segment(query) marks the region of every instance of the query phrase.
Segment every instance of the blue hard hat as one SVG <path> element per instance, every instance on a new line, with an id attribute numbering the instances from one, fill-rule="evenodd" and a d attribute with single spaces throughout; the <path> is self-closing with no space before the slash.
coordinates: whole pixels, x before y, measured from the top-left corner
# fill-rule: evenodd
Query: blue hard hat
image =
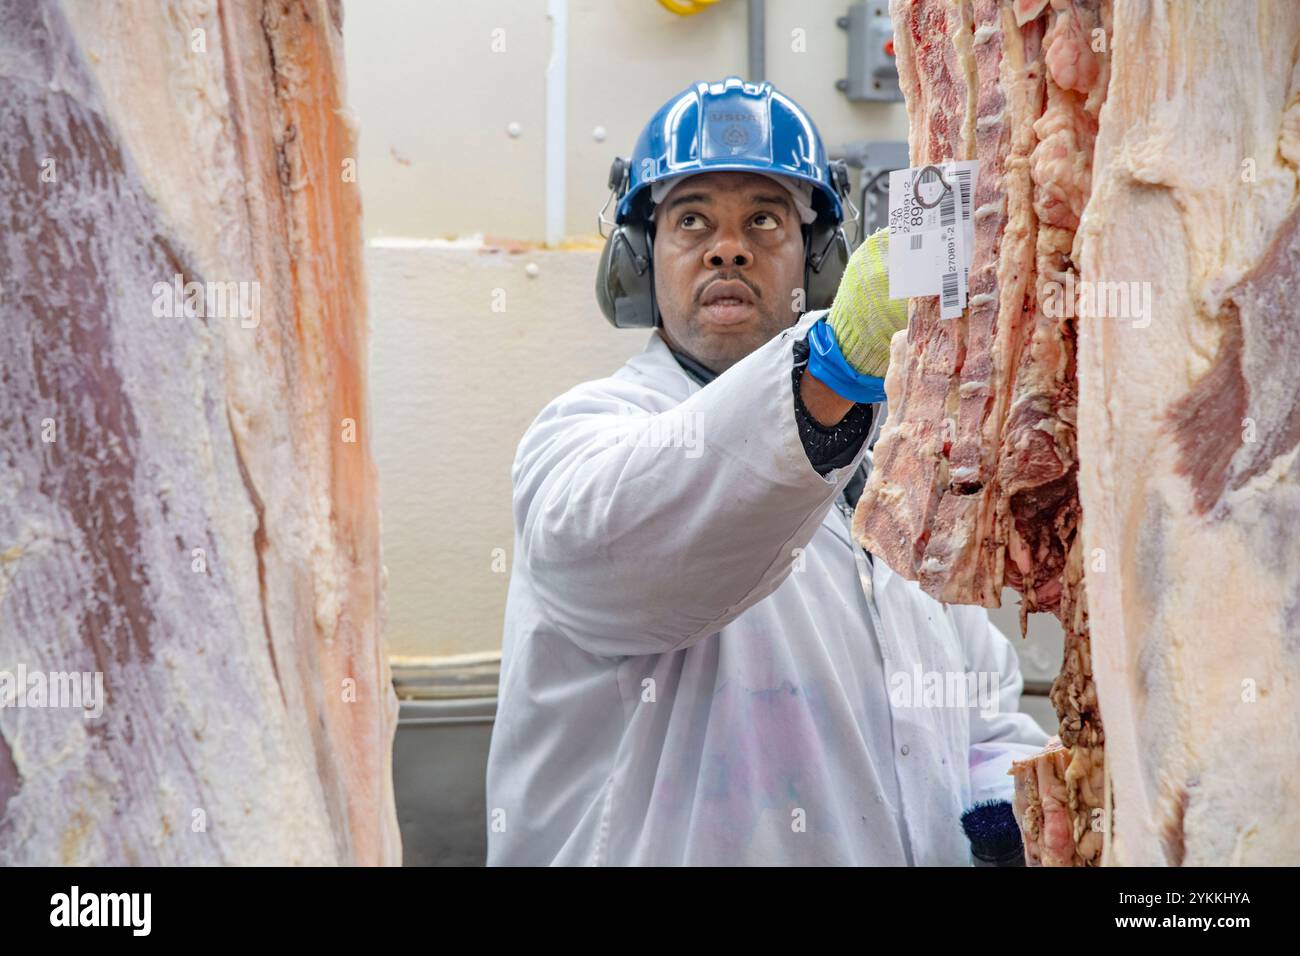
<path id="1" fill-rule="evenodd" d="M 653 183 L 685 174 L 714 171 L 746 171 L 789 176 L 813 184 L 814 208 L 820 217 L 829 215 L 836 222 L 843 222 L 843 207 L 819 133 L 807 112 L 767 82 L 749 83 L 731 75 L 720 83 L 699 82 L 673 97 L 654 114 L 638 138 L 629 163 L 627 190 L 617 206 L 616 222 L 625 223 L 638 202 Z"/>

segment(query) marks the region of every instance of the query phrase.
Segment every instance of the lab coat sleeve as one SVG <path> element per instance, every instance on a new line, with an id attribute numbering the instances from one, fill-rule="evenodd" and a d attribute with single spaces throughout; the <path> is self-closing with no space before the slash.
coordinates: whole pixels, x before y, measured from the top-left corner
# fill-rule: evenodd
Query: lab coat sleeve
<path id="1" fill-rule="evenodd" d="M 1023 680 L 1015 648 L 991 621 L 983 607 L 952 606 L 951 610 L 965 650 L 968 668 L 977 674 L 977 686 L 996 687 L 993 695 L 977 701 L 970 707 L 970 746 L 968 763 L 971 776 L 971 804 L 991 799 L 1012 800 L 1014 781 L 1007 773 L 1013 761 L 1023 759 L 1041 751 L 1050 737 L 1031 716 L 1019 711 Z"/>
<path id="2" fill-rule="evenodd" d="M 862 456 L 822 477 L 810 465 L 796 427 L 791 377 L 793 345 L 811 323 L 807 315 L 797 326 L 780 334 L 675 407 L 654 414 L 644 410 L 647 382 L 617 378 L 576 388 L 547 407 L 522 440 L 514 463 L 514 514 L 520 560 L 526 562 L 541 613 L 558 630 L 590 653 L 614 656 L 661 653 L 681 648 L 712 635 L 782 583 Z"/>

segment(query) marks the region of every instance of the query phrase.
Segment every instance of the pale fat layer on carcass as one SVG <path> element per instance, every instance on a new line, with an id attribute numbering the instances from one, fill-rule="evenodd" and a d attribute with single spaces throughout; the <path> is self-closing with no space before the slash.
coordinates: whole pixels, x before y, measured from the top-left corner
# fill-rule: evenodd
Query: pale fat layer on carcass
<path id="1" fill-rule="evenodd" d="M 11 144 L 0 202 L 21 229 L 0 252 L 0 271 L 16 284 L 12 334 L 31 348 L 5 351 L 5 446 L 20 450 L 9 462 L 0 521 L 5 541 L 0 662 L 38 669 L 102 672 L 108 700 L 98 723 L 70 710 L 0 710 L 0 858 L 9 864 L 394 863 L 401 859 L 389 771 L 396 707 L 382 645 L 382 572 L 365 381 L 365 303 L 356 184 L 341 175 L 356 143 L 344 109 L 339 4 L 173 3 L 162 17 L 155 3 L 11 0 L 0 5 L 0 125 Z M 154 286 L 185 281 L 257 284 L 253 316 L 156 314 Z M 31 422 L 51 418 L 59 439 L 43 447 Z"/>
<path id="2" fill-rule="evenodd" d="M 1115 806 L 1113 861 L 1129 865 L 1300 863 L 1300 571 L 1300 451 L 1297 447 L 1299 245 L 1296 236 L 1300 142 L 1300 6 L 1287 2 L 1193 4 L 1115 0 L 1113 74 L 1099 134 L 1092 193 L 1080 233 L 1082 277 L 1092 282 L 1135 283 L 1150 290 L 1150 317 L 1084 316 L 1079 326 L 1079 456 L 1085 554 L 1105 571 L 1089 570 L 1089 613 L 1094 634 L 1093 669 L 1108 732 L 1107 759 Z"/>

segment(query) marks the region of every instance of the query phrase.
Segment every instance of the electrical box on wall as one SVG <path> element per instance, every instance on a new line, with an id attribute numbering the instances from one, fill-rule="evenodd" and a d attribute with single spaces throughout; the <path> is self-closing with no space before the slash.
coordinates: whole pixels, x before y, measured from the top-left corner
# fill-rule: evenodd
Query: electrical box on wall
<path id="1" fill-rule="evenodd" d="M 837 86 L 852 101 L 896 102 L 902 100 L 895 60 L 892 23 L 889 16 L 887 0 L 874 0 L 874 2 L 860 2 L 849 6 L 847 15 L 838 19 L 837 24 L 848 32 L 848 77 L 838 81 Z"/>

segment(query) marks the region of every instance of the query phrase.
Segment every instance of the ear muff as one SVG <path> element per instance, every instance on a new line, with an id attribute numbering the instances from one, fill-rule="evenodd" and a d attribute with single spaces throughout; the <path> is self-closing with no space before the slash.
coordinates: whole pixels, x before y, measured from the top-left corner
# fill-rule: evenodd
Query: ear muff
<path id="1" fill-rule="evenodd" d="M 831 306 L 852 251 L 842 223 L 824 212 L 807 229 L 805 252 L 805 280 L 806 310 L 811 312 L 827 308 Z M 828 162 L 828 170 L 832 186 L 841 197 L 847 199 L 852 189 L 847 165 L 842 159 Z"/>
<path id="2" fill-rule="evenodd" d="M 659 323 L 654 297 L 652 262 L 652 239 L 644 222 L 629 222 L 615 228 L 606 241 L 599 263 L 596 282 L 596 294 L 603 314 L 616 328 L 651 328 Z"/>
<path id="3" fill-rule="evenodd" d="M 834 221 L 819 219 L 808 227 L 805 249 L 805 281 L 806 311 L 817 311 L 831 306 L 851 253 L 847 237 L 842 226 Z"/>
<path id="4" fill-rule="evenodd" d="M 603 314 L 616 328 L 651 328 L 658 324 L 658 314 L 655 302 L 652 265 L 653 231 L 643 216 L 632 216 L 621 226 L 604 219 L 603 210 L 600 217 L 601 224 L 613 227 L 605 243 L 599 262 L 596 283 L 596 296 Z M 611 194 L 606 206 L 626 195 L 629 183 L 629 160 L 617 156 L 612 162 L 608 182 Z"/>

